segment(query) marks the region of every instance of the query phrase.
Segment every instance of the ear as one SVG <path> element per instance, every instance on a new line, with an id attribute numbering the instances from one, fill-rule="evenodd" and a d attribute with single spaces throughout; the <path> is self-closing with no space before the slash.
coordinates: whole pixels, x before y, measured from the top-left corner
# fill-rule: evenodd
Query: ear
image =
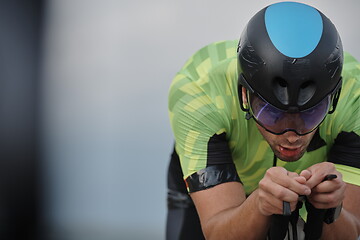
<path id="1" fill-rule="evenodd" d="M 243 87 L 241 88 L 242 94 L 242 101 L 243 103 L 246 107 L 247 109 L 248 104 L 247 97 L 247 93 L 245 88 Z"/>
<path id="2" fill-rule="evenodd" d="M 240 105 L 241 109 L 245 112 L 249 112 L 249 108 L 247 98 L 247 93 L 246 95 L 247 91 L 246 88 L 242 87 L 244 86 L 239 85 L 238 88 L 239 97 Z"/>

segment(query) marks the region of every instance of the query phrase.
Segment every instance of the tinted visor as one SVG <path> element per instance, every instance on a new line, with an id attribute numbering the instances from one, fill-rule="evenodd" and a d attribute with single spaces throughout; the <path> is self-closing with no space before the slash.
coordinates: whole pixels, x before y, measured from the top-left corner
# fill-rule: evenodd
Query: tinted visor
<path id="1" fill-rule="evenodd" d="M 331 101 L 331 94 L 324 98 L 323 100 L 313 107 L 306 110 L 301 111 L 297 112 L 289 112 L 276 108 L 256 94 L 248 94 L 248 98 L 250 103 L 250 110 L 256 122 L 268 131 L 274 134 L 280 135 L 288 131 L 293 131 L 300 135 L 304 135 L 309 133 L 316 129 L 324 119 L 328 112 L 330 107 Z"/>

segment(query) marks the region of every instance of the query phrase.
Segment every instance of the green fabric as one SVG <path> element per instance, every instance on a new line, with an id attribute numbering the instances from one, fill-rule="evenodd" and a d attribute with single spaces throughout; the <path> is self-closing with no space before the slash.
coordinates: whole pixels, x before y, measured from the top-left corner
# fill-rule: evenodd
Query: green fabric
<path id="1" fill-rule="evenodd" d="M 273 152 L 258 130 L 253 119 L 245 120 L 245 114 L 240 108 L 237 89 L 238 85 L 237 58 L 236 53 L 237 41 L 221 41 L 209 45 L 201 49 L 190 58 L 182 69 L 176 75 L 169 90 L 169 115 L 176 142 L 176 150 L 179 155 L 182 168 L 185 178 L 207 166 L 207 147 L 209 139 L 215 134 L 219 134 L 225 132 L 235 165 L 240 178 L 243 183 L 246 194 L 249 194 L 256 189 L 260 180 L 268 168 L 272 167 L 273 161 Z M 338 133 L 342 131 L 353 131 L 360 135 L 360 112 L 358 99 L 360 95 L 360 65 L 350 54 L 345 54 L 345 62 L 343 70 L 343 86 L 337 109 L 334 114 L 328 115 L 319 129 L 320 136 L 328 144 L 314 151 L 308 152 L 298 161 L 289 163 L 278 160 L 278 166 L 282 166 L 290 171 L 299 172 L 316 163 L 326 161 L 328 153 Z M 360 180 L 352 180 L 358 176 L 360 171 L 353 172 L 346 168 L 340 168 L 345 180 L 360 186 Z"/>
<path id="2" fill-rule="evenodd" d="M 343 180 L 348 183 L 355 185 L 360 186 L 360 169 L 348 166 L 337 164 L 335 164 L 336 168 L 343 176 Z"/>

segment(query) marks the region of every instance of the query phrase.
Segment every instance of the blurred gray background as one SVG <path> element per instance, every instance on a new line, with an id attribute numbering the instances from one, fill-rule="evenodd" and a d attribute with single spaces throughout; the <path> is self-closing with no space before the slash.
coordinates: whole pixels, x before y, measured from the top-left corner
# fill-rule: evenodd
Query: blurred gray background
<path id="1" fill-rule="evenodd" d="M 253 14 L 270 3 L 279 1 L 209 0 L 156 1 L 136 0 L 49 0 L 45 14 L 44 53 L 42 79 L 42 126 L 44 150 L 45 198 L 46 227 L 52 239 L 86 240 L 99 239 L 164 239 L 166 214 L 166 179 L 168 160 L 172 149 L 173 141 L 167 110 L 167 94 L 172 78 L 188 58 L 198 49 L 211 42 L 227 39 L 238 39 L 244 26 Z M 309 0 L 303 1 L 318 8 L 334 22 L 342 37 L 344 48 L 360 60 L 359 40 L 360 0 L 333 1 L 327 0 Z"/>

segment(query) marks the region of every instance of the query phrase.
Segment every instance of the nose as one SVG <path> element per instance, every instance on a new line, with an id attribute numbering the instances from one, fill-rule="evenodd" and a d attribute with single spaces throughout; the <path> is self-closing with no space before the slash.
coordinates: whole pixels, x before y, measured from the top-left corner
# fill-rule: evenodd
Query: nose
<path id="1" fill-rule="evenodd" d="M 302 137 L 298 135 L 298 134 L 293 131 L 289 131 L 285 133 L 284 132 L 284 136 L 289 143 L 292 144 L 297 142 L 297 141 Z"/>
<path id="2" fill-rule="evenodd" d="M 299 113 L 285 113 L 282 119 L 283 122 L 282 123 L 283 126 L 286 126 L 287 129 L 298 129 L 298 130 L 303 128 L 304 126 L 304 121 L 302 117 L 301 117 Z"/>

